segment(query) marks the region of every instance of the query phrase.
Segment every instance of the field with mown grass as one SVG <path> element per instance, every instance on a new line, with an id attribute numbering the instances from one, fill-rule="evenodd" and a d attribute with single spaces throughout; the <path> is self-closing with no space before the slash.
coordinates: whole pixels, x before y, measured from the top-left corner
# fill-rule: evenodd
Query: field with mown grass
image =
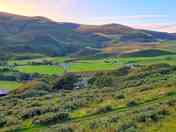
<path id="1" fill-rule="evenodd" d="M 33 73 L 46 74 L 51 75 L 55 74 L 58 75 L 62 75 L 64 73 L 64 69 L 62 67 L 56 66 L 50 66 L 46 65 L 34 66 L 30 65 L 28 66 L 20 66 L 16 67 L 16 71 L 17 70 L 24 73 Z"/>
<path id="2" fill-rule="evenodd" d="M 26 65 L 31 63 L 32 62 L 37 62 L 48 61 L 57 62 L 61 63 L 66 61 L 70 59 L 69 57 L 39 57 L 35 59 L 30 59 L 16 60 L 10 60 L 8 63 L 8 64 L 13 65 L 15 64 L 20 65 Z"/>
<path id="3" fill-rule="evenodd" d="M 0 90 L 7 90 L 12 91 L 23 85 L 23 83 L 21 83 L 13 81 L 0 81 Z"/>
<path id="4" fill-rule="evenodd" d="M 96 59 L 90 60 L 91 59 L 85 60 L 77 60 L 68 63 L 67 71 L 70 72 L 92 72 L 108 70 L 113 70 L 121 67 L 125 65 L 132 64 L 139 64 L 143 65 L 144 64 L 146 65 L 160 63 L 165 63 L 173 65 L 176 65 L 176 55 L 165 55 L 167 56 L 148 57 L 113 57 L 104 59 L 100 59 L 94 60 Z M 21 72 L 28 73 L 36 73 L 52 75 L 54 74 L 57 75 L 61 75 L 64 73 L 64 69 L 62 66 L 58 65 L 27 65 L 28 61 L 26 59 L 25 64 L 25 65 L 20 66 L 16 66 L 15 69 Z M 57 62 L 61 62 L 61 64 L 64 62 L 63 60 L 65 60 L 63 57 L 62 60 L 62 62 L 59 57 L 58 59 L 55 58 L 50 58 L 50 59 L 53 63 Z M 18 64 L 24 64 L 24 61 L 18 61 Z M 34 61 L 40 61 L 42 60 L 38 59 Z"/>

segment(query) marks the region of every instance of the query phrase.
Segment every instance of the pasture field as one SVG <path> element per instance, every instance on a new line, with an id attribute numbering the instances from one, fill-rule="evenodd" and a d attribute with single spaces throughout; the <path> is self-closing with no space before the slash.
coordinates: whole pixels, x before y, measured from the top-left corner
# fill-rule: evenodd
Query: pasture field
<path id="1" fill-rule="evenodd" d="M 47 57 L 43 58 L 44 57 L 40 58 L 34 59 L 18 60 L 15 60 L 9 61 L 10 66 L 11 65 L 15 64 L 20 65 L 27 65 L 32 62 L 37 62 L 50 61 L 54 62 L 63 63 L 65 61 L 71 59 L 68 57 Z"/>
<path id="2" fill-rule="evenodd" d="M 50 75 L 57 74 L 55 75 L 60 75 L 64 73 L 64 69 L 62 67 L 56 66 L 41 65 L 37 66 L 28 65 L 24 66 L 20 66 L 16 67 L 16 70 L 19 70 L 20 72 L 27 73 L 37 73 Z"/>
<path id="3" fill-rule="evenodd" d="M 22 85 L 23 84 L 18 82 L 12 81 L 0 81 L 0 89 L 3 90 L 11 90 L 9 91 L 14 90 L 16 89 Z"/>
<path id="4" fill-rule="evenodd" d="M 139 56 L 141 55 L 141 57 L 134 57 L 130 56 L 128 56 L 128 53 L 130 53 L 134 51 L 140 51 L 148 49 L 152 49 L 168 51 L 174 53 L 175 53 L 176 47 L 175 41 L 167 41 L 159 43 L 143 44 L 119 44 L 110 46 L 104 49 L 101 50 L 106 53 L 122 52 L 127 53 L 127 56 L 121 57 L 111 57 L 100 59 L 82 59 L 72 58 L 67 56 L 63 57 L 43 57 L 35 59 L 22 60 L 18 60 L 8 61 L 9 65 L 13 65 L 16 64 L 16 65 L 15 69 L 21 72 L 28 73 L 37 73 L 51 75 L 55 74 L 56 75 L 61 75 L 65 72 L 62 66 L 58 66 L 58 64 L 62 64 L 69 63 L 69 65 L 67 69 L 68 72 L 91 72 L 109 70 L 113 70 L 123 66 L 127 64 L 143 64 L 147 65 L 159 63 L 165 63 L 173 65 L 176 65 L 176 55 L 174 54 L 169 55 L 165 54 L 164 53 L 158 56 L 150 57 L 142 57 L 145 54 L 141 53 Z M 45 62 L 46 61 L 50 62 L 54 64 L 49 65 L 41 62 Z M 34 65 L 30 64 L 33 62 L 37 63 L 41 63 L 41 65 Z M 72 60 L 70 61 L 67 60 Z"/>
<path id="5" fill-rule="evenodd" d="M 143 64 L 147 65 L 159 63 L 165 63 L 173 65 L 176 65 L 176 55 L 165 55 L 167 56 L 149 57 L 116 57 L 103 59 L 91 60 L 78 60 L 68 63 L 69 64 L 68 69 L 67 67 L 68 72 L 91 72 L 109 70 L 113 70 L 118 68 L 127 64 Z M 25 65 L 28 63 L 27 59 L 26 61 L 21 61 L 23 62 L 18 61 L 19 64 L 25 63 L 26 64 L 21 66 L 17 66 L 16 69 L 21 72 L 28 73 L 36 73 L 52 75 L 54 74 L 57 75 L 61 75 L 65 72 L 64 71 L 63 67 L 54 65 Z M 58 62 L 62 63 L 67 58 L 57 58 L 54 57 L 49 59 L 53 62 Z M 35 61 L 37 61 L 36 59 Z"/>

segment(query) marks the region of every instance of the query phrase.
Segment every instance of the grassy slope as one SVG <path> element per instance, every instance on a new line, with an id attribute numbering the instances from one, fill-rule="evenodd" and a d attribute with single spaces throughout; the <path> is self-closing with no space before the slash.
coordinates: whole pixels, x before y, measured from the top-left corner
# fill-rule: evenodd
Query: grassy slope
<path id="1" fill-rule="evenodd" d="M 126 74 L 123 78 L 118 78 L 117 73 L 112 72 L 108 74 L 107 78 L 112 76 L 114 79 L 114 86 L 109 85 L 109 87 L 104 87 L 97 86 L 93 89 L 89 88 L 83 89 L 62 93 L 63 92 L 53 93 L 52 92 L 48 95 L 44 96 L 40 96 L 32 98 L 32 105 L 30 98 L 24 98 L 24 100 L 17 100 L 17 107 L 12 107 L 12 111 L 20 112 L 22 110 L 18 107 L 22 102 L 23 106 L 23 109 L 26 110 L 37 107 L 45 110 L 46 107 L 50 109 L 52 114 L 52 108 L 54 108 L 54 113 L 56 113 L 55 108 L 64 108 L 69 111 L 71 118 L 72 119 L 65 122 L 59 123 L 55 122 L 49 125 L 43 125 L 49 127 L 48 129 L 42 126 L 30 125 L 30 121 L 35 118 L 31 118 L 29 120 L 20 121 L 19 119 L 18 123 L 21 123 L 21 127 L 28 126 L 27 128 L 20 130 L 23 132 L 28 132 L 37 130 L 46 131 L 48 132 L 53 131 L 58 131 L 55 129 L 63 127 L 73 128 L 77 131 L 92 131 L 91 127 L 90 127 L 92 123 L 98 125 L 95 129 L 97 132 L 102 131 L 108 131 L 108 128 L 112 128 L 112 132 L 116 131 L 116 128 L 120 128 L 123 123 L 129 123 L 131 122 L 136 123 L 138 128 L 142 130 L 146 129 L 159 129 L 158 123 L 160 122 L 166 125 L 167 118 L 171 117 L 175 112 L 175 105 L 172 106 L 168 105 L 168 101 L 174 101 L 176 98 L 175 81 L 176 77 L 175 74 L 175 70 L 168 72 L 160 74 L 157 68 L 152 70 L 150 66 L 146 69 L 141 70 L 134 69 L 128 74 L 129 78 L 126 78 Z M 149 111 L 161 110 L 166 107 L 170 114 L 167 116 L 162 117 L 159 121 L 149 121 L 143 123 L 139 122 L 136 122 L 136 118 L 142 113 L 150 113 Z M 98 112 L 100 109 L 110 105 L 112 108 L 112 110 L 103 112 Z M 127 105 L 131 101 L 137 102 L 137 105 L 131 106 Z M 76 109 L 70 111 L 69 108 L 74 104 L 77 106 Z M 7 104 L 2 108 L 5 109 L 12 106 L 11 104 Z M 139 85 L 137 85 L 138 80 L 144 82 Z M 119 98 L 120 95 L 124 95 L 124 98 L 120 99 Z M 172 132 L 172 126 L 168 132 Z M 7 111 L 0 110 L 5 114 Z M 161 70 L 167 69 L 167 66 L 162 69 Z M 148 74 L 144 77 L 143 73 Z M 171 125 L 172 121 L 167 125 Z M 13 114 L 8 116 L 10 118 Z M 154 123 L 157 126 L 153 126 Z M 118 84 L 122 84 L 119 86 Z M 138 75 L 140 78 L 139 80 Z M 97 123 L 100 122 L 100 124 Z"/>

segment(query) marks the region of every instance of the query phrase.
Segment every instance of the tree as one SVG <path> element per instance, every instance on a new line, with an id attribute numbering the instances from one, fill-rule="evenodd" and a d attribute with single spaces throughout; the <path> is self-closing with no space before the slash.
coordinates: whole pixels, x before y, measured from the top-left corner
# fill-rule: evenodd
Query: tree
<path id="1" fill-rule="evenodd" d="M 60 77 L 53 88 L 53 89 L 58 90 L 65 89 L 66 90 L 70 90 L 74 89 L 75 85 L 79 80 L 79 77 L 77 75 L 70 73 L 65 75 L 61 77 Z"/>

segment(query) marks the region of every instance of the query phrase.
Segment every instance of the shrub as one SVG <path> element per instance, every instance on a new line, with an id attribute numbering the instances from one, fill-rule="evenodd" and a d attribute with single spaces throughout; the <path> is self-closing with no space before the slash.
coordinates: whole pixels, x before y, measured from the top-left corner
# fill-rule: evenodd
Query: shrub
<path id="1" fill-rule="evenodd" d="M 0 117 L 0 128 L 4 126 L 6 124 L 6 120 L 5 119 Z"/>
<path id="2" fill-rule="evenodd" d="M 90 79 L 89 79 L 88 83 L 92 85 L 95 85 L 101 87 L 108 87 L 112 86 L 113 82 L 113 77 L 112 79 L 111 75 L 101 73 L 97 73 L 99 74 L 95 75 L 95 77 L 94 77 Z"/>
<path id="3" fill-rule="evenodd" d="M 74 130 L 73 129 L 68 127 L 69 128 L 61 128 L 57 129 L 57 132 L 74 132 Z"/>
<path id="4" fill-rule="evenodd" d="M 125 124 L 122 124 L 117 130 L 117 132 L 136 132 L 136 130 L 137 126 L 133 123 L 129 123 Z"/>
<path id="5" fill-rule="evenodd" d="M 56 113 L 58 114 L 52 113 L 47 113 L 49 114 L 42 115 L 38 117 L 35 118 L 33 122 L 35 124 L 39 124 L 46 125 L 54 123 L 62 122 L 66 121 L 70 119 L 70 117 L 68 113 Z"/>
<path id="6" fill-rule="evenodd" d="M 122 94 L 120 95 L 119 96 L 118 94 L 117 99 L 124 99 L 126 97 Z"/>
<path id="7" fill-rule="evenodd" d="M 53 88 L 55 90 L 70 90 L 74 89 L 75 85 L 79 80 L 79 77 L 77 75 L 73 74 L 67 74 L 65 75 L 58 79 L 58 80 Z"/>
<path id="8" fill-rule="evenodd" d="M 160 109 L 162 110 L 151 112 L 149 112 L 143 113 L 138 116 L 137 117 L 137 121 L 139 122 L 143 122 L 141 123 L 152 121 L 156 122 L 163 118 L 164 116 L 169 115 L 169 112 L 165 109 Z"/>
<path id="9" fill-rule="evenodd" d="M 107 105 L 107 106 L 102 107 L 98 109 L 97 109 L 96 113 L 98 114 L 99 113 L 104 113 L 112 111 L 113 109 L 111 105 Z"/>
<path id="10" fill-rule="evenodd" d="M 127 106 L 129 107 L 133 107 L 138 105 L 139 104 L 135 101 L 132 101 L 128 102 Z"/>
<path id="11" fill-rule="evenodd" d="M 36 107 L 28 109 L 21 114 L 21 116 L 23 119 L 27 119 L 35 116 L 38 116 L 44 113 L 42 108 L 38 107 Z"/>

